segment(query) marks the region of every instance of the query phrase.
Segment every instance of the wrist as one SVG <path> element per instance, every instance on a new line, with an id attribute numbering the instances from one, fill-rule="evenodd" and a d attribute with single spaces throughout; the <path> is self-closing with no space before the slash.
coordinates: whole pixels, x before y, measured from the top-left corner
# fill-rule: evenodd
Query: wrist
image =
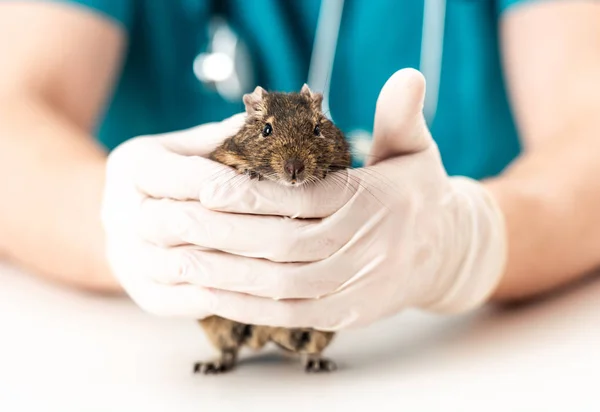
<path id="1" fill-rule="evenodd" d="M 121 292 L 122 288 L 113 274 L 108 262 L 105 249 L 105 236 L 101 221 L 101 206 L 104 188 L 106 167 L 106 158 L 100 158 L 95 161 L 91 161 L 81 170 L 80 175 L 85 183 L 83 186 L 87 192 L 81 194 L 89 202 L 85 208 L 88 212 L 85 221 L 89 222 L 87 231 L 79 233 L 79 243 L 84 246 L 81 251 L 83 255 L 87 255 L 85 272 L 81 272 L 78 283 L 80 287 L 91 291 L 112 293 Z"/>
<path id="2" fill-rule="evenodd" d="M 504 215 L 497 202 L 487 188 L 477 181 L 464 177 L 450 177 L 450 184 L 452 188 L 452 199 L 447 218 L 452 222 L 444 227 L 454 233 L 445 233 L 448 238 L 445 247 L 441 252 L 445 255 L 441 260 L 442 264 L 435 276 L 440 285 L 436 298 L 421 307 L 429 311 L 443 313 L 462 313 L 480 306 L 486 302 L 495 290 L 504 273 L 507 259 L 507 238 Z"/>
<path id="3" fill-rule="evenodd" d="M 102 255 L 100 260 L 96 263 L 90 273 L 83 279 L 83 287 L 88 290 L 104 293 L 119 293 L 123 292 L 123 288 L 113 274 L 104 255 Z"/>

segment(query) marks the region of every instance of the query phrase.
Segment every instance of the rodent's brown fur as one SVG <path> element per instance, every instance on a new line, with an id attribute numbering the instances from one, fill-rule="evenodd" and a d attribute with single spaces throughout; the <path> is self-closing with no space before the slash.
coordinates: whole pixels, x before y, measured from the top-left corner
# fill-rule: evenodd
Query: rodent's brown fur
<path id="1" fill-rule="evenodd" d="M 327 173 L 349 167 L 352 162 L 348 143 L 341 131 L 321 112 L 322 94 L 314 93 L 305 85 L 299 93 L 289 93 L 267 92 L 258 86 L 253 93 L 243 96 L 248 116 L 246 123 L 238 133 L 227 139 L 210 155 L 212 159 L 232 167 L 242 173 L 248 174 L 252 177 L 269 179 L 285 184 L 292 183 L 284 170 L 285 161 L 296 158 L 303 161 L 305 169 L 298 177 L 297 183 L 315 181 L 325 178 Z M 261 134 L 267 122 L 272 126 L 272 135 L 265 137 Z M 317 124 L 320 128 L 320 135 L 315 137 L 314 129 Z"/>
<path id="2" fill-rule="evenodd" d="M 341 131 L 328 119 L 324 116 L 321 109 L 322 95 L 311 91 L 305 84 L 299 93 L 268 92 L 259 87 L 243 98 L 248 116 L 244 125 L 239 132 L 224 141 L 209 157 L 253 178 L 268 179 L 287 185 L 311 184 L 325 178 L 328 173 L 350 167 L 351 159 L 349 145 Z M 199 321 L 209 340 L 220 352 L 218 360 L 196 363 L 194 371 L 206 374 L 231 371 L 236 365 L 239 351 L 243 345 L 258 350 L 271 341 L 287 352 L 303 356 L 304 367 L 307 372 L 323 372 L 335 370 L 336 366 L 333 361 L 324 358 L 320 355 L 334 337 L 334 333 L 305 328 L 291 329 L 257 325 L 247 325 L 216 316 L 212 316 Z M 291 158 L 302 163 L 304 170 L 292 175 L 285 170 L 285 165 Z M 272 127 L 272 133 L 265 137 L 262 132 L 268 122 Z M 320 129 L 318 134 L 314 133 L 317 125 Z"/>

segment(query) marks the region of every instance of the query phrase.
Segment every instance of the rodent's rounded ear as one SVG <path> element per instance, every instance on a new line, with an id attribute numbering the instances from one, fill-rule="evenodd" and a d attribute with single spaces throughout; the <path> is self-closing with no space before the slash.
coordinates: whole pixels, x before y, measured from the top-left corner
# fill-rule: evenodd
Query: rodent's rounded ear
<path id="1" fill-rule="evenodd" d="M 300 94 L 308 97 L 312 100 L 316 107 L 320 110 L 321 108 L 322 103 L 323 99 L 323 95 L 320 93 L 316 93 L 311 90 L 308 85 L 308 84 L 305 83 L 301 89 Z"/>
<path id="2" fill-rule="evenodd" d="M 255 89 L 251 94 L 246 94 L 243 96 L 243 100 L 247 114 L 252 115 L 258 113 L 263 112 L 265 107 L 264 102 L 264 98 L 267 93 L 265 89 L 257 85 Z"/>
<path id="3" fill-rule="evenodd" d="M 310 97 L 312 97 L 312 92 L 309 87 L 308 84 L 304 83 L 301 89 L 300 94 Z"/>

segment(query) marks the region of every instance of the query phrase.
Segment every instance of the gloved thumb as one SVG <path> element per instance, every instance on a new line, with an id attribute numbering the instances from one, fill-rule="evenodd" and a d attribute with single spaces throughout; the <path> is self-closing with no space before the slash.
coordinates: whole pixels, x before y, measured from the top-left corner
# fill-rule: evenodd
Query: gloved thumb
<path id="1" fill-rule="evenodd" d="M 391 157 L 417 152 L 427 149 L 434 142 L 426 125 L 423 113 L 423 109 L 425 94 L 425 80 L 422 74 L 415 69 L 407 68 L 398 71 L 392 75 L 384 85 L 377 100 L 373 134 L 373 141 L 366 165 L 368 166 Z"/>

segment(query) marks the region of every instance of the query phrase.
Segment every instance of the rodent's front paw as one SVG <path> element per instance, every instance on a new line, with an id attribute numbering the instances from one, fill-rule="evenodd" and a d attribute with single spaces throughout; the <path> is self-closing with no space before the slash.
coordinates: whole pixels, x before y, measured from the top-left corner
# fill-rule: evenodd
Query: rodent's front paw
<path id="1" fill-rule="evenodd" d="M 216 361 L 201 362 L 197 362 L 194 366 L 194 373 L 200 373 L 205 375 L 212 374 L 220 374 L 229 371 L 233 369 L 233 363 L 225 362 L 221 360 L 214 360 Z"/>
<path id="2" fill-rule="evenodd" d="M 329 359 L 323 358 L 308 358 L 305 363 L 305 371 L 308 373 L 312 373 L 331 372 L 336 370 L 337 366 L 335 362 Z"/>
<path id="3" fill-rule="evenodd" d="M 258 179 L 260 182 L 263 178 L 262 175 L 254 171 L 246 170 L 243 172 L 251 178 L 249 179 Z"/>

